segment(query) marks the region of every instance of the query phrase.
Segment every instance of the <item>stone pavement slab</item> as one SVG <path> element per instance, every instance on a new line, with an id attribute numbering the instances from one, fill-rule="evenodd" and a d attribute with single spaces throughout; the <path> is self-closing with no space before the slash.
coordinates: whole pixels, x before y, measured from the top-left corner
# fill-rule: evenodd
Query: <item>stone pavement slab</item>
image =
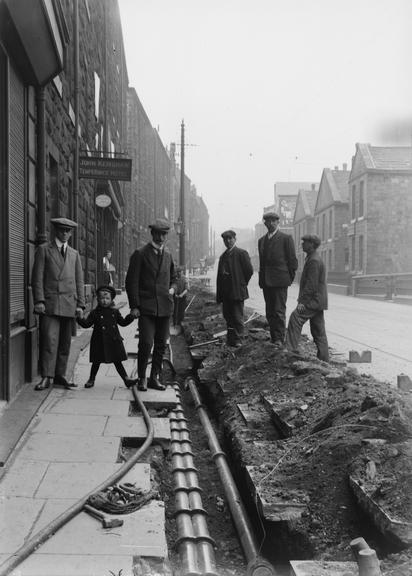
<path id="1" fill-rule="evenodd" d="M 122 527 L 107 529 L 102 528 L 100 523 L 86 513 L 81 512 L 49 539 L 39 550 L 43 554 L 72 554 L 81 555 L 85 554 L 122 556 L 126 554 L 148 556 L 164 557 L 168 554 L 164 531 L 164 503 L 159 501 L 153 501 L 136 512 L 122 516 L 124 523 Z"/>
<path id="2" fill-rule="evenodd" d="M 173 408 L 177 403 L 177 399 L 175 389 L 169 386 L 164 391 L 160 391 L 149 389 L 147 391 L 138 393 L 142 401 L 149 407 L 169 407 Z M 116 389 L 113 398 L 116 400 L 125 400 L 129 398 L 132 393 L 129 389 Z"/>
<path id="3" fill-rule="evenodd" d="M 38 498 L 58 498 L 62 499 L 69 498 L 79 499 L 86 494 L 102 483 L 120 468 L 121 464 L 115 464 L 91 462 L 78 462 L 74 463 L 51 463 L 35 495 Z M 121 483 L 126 482 L 130 482 L 134 484 L 139 488 L 146 491 L 150 490 L 150 465 L 146 463 L 140 463 L 135 465 L 131 471 L 121 479 Z"/>
<path id="4" fill-rule="evenodd" d="M 55 554 L 45 554 L 38 552 L 28 558 L 14 570 L 10 574 L 10 576 L 106 576 L 112 573 L 116 575 L 127 576 L 133 576 L 133 555 L 116 556 L 108 555 L 77 555 L 73 554 L 59 555 L 57 559 Z M 6 555 L 0 555 L 0 562 L 6 561 Z"/>
<path id="5" fill-rule="evenodd" d="M 59 462 L 117 462 L 120 445 L 120 439 L 94 436 L 84 437 L 80 440 L 78 436 L 70 435 L 32 433 L 28 438 L 19 453 L 16 460 L 29 460 Z"/>
<path id="6" fill-rule="evenodd" d="M 45 503 L 45 500 L 35 500 L 31 498 L 17 497 L 3 497 L 0 501 L 0 553 L 10 554 L 23 545 L 25 536 L 29 533 L 30 529 Z"/>
<path id="7" fill-rule="evenodd" d="M 112 416 L 108 418 L 104 432 L 104 436 L 112 436 L 126 438 L 138 438 L 145 439 L 147 435 L 147 429 L 143 417 L 122 417 Z M 152 418 L 154 430 L 154 440 L 163 441 L 170 441 L 171 438 L 170 423 L 168 418 Z"/>
<path id="8" fill-rule="evenodd" d="M 1 480 L 0 485 L 0 496 L 6 496 L 33 497 L 40 483 L 46 472 L 49 463 L 45 462 L 25 460 L 21 460 L 16 462 L 5 474 Z"/>
<path id="9" fill-rule="evenodd" d="M 108 416 L 81 415 L 63 414 L 46 413 L 37 418 L 34 423 L 32 430 L 33 432 L 45 434 L 64 434 L 80 436 L 102 436 L 103 432 L 108 420 Z"/>
<path id="10" fill-rule="evenodd" d="M 130 398 L 126 395 L 130 395 L 130 391 L 125 388 L 126 396 L 123 398 L 115 398 L 115 400 L 72 399 L 64 398 L 58 399 L 48 407 L 48 412 L 63 414 L 77 414 L 104 415 L 111 416 L 109 415 L 128 416 L 130 405 Z"/>

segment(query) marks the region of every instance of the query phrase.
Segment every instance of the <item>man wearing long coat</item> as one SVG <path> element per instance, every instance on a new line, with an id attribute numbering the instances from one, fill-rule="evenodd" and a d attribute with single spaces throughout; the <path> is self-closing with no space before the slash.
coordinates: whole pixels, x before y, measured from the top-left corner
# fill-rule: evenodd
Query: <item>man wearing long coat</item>
<path id="1" fill-rule="evenodd" d="M 286 307 L 288 287 L 293 282 L 298 265 L 293 238 L 279 230 L 279 216 L 274 212 L 268 212 L 263 215 L 263 219 L 268 232 L 258 240 L 259 261 L 260 265 L 259 272 L 259 285 L 263 292 L 266 309 L 266 317 L 269 324 L 271 340 L 276 346 L 283 347 L 286 329 Z"/>
<path id="2" fill-rule="evenodd" d="M 67 218 L 55 218 L 50 220 L 55 229 L 55 240 L 39 246 L 36 251 L 32 274 L 32 289 L 34 304 L 34 312 L 40 315 L 40 368 L 42 379 L 34 388 L 40 391 L 49 387 L 53 378 L 56 384 L 70 388 L 75 385 L 66 381 L 66 371 L 71 345 L 73 322 L 75 316 L 82 316 L 85 305 L 83 273 L 79 253 L 67 244 L 73 228 L 77 227 L 77 223 Z"/>
<path id="3" fill-rule="evenodd" d="M 236 233 L 232 230 L 227 230 L 221 234 L 227 250 L 220 256 L 217 275 L 217 286 L 216 295 L 217 303 L 222 303 L 222 310 L 227 326 L 227 345 L 236 347 L 240 346 L 244 331 L 244 323 L 243 319 L 244 311 L 244 300 L 249 297 L 247 286 L 253 274 L 253 269 L 248 252 L 236 246 Z"/>
<path id="4" fill-rule="evenodd" d="M 313 339 L 317 347 L 317 357 L 321 360 L 328 362 L 329 358 L 328 342 L 325 329 L 324 312 L 328 307 L 328 302 L 326 276 L 326 271 L 325 266 L 317 250 L 321 242 L 318 236 L 314 235 L 306 235 L 302 237 L 302 245 L 303 251 L 307 254 L 300 281 L 298 304 L 296 308 L 290 316 L 287 330 L 286 341 L 287 348 L 292 351 L 297 351 L 302 328 L 306 321 L 310 320 L 310 328 Z"/>
<path id="5" fill-rule="evenodd" d="M 165 246 L 166 239 L 170 226 L 167 220 L 159 218 L 148 227 L 151 229 L 152 241 L 133 253 L 131 257 L 126 277 L 126 290 L 132 315 L 139 319 L 138 370 L 139 383 L 137 388 L 144 391 L 148 387 L 163 391 L 166 387 L 161 383 L 162 363 L 169 336 L 169 323 L 173 310 L 174 300 L 173 296 L 176 290 L 176 276 L 175 267 L 172 256 Z M 146 377 L 146 371 L 152 347 L 153 348 L 151 374 L 148 383 Z"/>

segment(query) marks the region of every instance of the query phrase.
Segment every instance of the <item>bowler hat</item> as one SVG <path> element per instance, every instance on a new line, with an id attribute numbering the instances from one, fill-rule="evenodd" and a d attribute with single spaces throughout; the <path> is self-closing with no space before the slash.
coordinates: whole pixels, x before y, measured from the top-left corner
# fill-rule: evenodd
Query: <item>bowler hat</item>
<path id="1" fill-rule="evenodd" d="M 279 216 L 276 212 L 272 211 L 268 211 L 263 214 L 263 220 L 279 220 Z"/>
<path id="2" fill-rule="evenodd" d="M 301 240 L 303 241 L 305 240 L 312 243 L 313 244 L 315 248 L 318 248 L 320 246 L 321 242 L 320 237 L 314 234 L 312 236 L 311 234 L 307 234 L 307 235 L 302 236 Z"/>
<path id="3" fill-rule="evenodd" d="M 227 237 L 231 237 L 235 238 L 236 236 L 236 232 L 230 229 L 225 231 L 221 234 L 222 239 L 223 238 Z"/>
<path id="4" fill-rule="evenodd" d="M 165 219 L 161 218 L 157 218 L 153 223 L 148 226 L 152 230 L 156 230 L 162 232 L 167 232 L 170 230 L 170 226 L 169 222 Z"/>
<path id="5" fill-rule="evenodd" d="M 100 292 L 105 291 L 110 293 L 112 297 L 112 299 L 114 299 L 116 295 L 116 291 L 112 286 L 106 285 L 102 285 L 97 288 L 96 293 L 97 294 Z"/>
<path id="6" fill-rule="evenodd" d="M 49 221 L 55 226 L 58 227 L 62 227 L 77 228 L 78 224 L 72 220 L 63 217 L 59 217 L 57 218 L 53 218 Z"/>

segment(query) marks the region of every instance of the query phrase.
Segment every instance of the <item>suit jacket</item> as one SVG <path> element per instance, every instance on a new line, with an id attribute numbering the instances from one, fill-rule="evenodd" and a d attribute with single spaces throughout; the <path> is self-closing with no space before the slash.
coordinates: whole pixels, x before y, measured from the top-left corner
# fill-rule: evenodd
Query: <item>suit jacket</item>
<path id="1" fill-rule="evenodd" d="M 267 234 L 258 240 L 258 246 L 260 266 L 259 273 L 259 285 L 261 288 L 268 287 L 287 287 L 293 282 L 298 265 L 293 238 L 289 235 L 278 230 L 274 236 L 269 240 Z"/>
<path id="2" fill-rule="evenodd" d="M 247 286 L 249 281 L 253 274 L 253 269 L 248 252 L 235 246 L 228 252 L 230 253 L 225 252 L 220 256 L 217 275 L 217 284 L 216 297 L 217 303 L 222 302 L 224 297 L 227 298 L 223 288 L 223 264 L 226 257 L 230 273 L 231 283 L 231 289 L 230 300 L 246 300 L 249 296 Z"/>
<path id="3" fill-rule="evenodd" d="M 134 321 L 134 317 L 129 314 L 123 317 L 119 311 L 113 306 L 105 308 L 98 305 L 87 317 L 82 319 L 77 318 L 78 324 L 84 328 L 88 328 L 94 326 L 90 344 L 90 362 L 111 363 L 119 362 L 127 359 L 127 355 L 123 343 L 123 339 L 117 326 L 127 326 Z"/>
<path id="4" fill-rule="evenodd" d="M 138 308 L 141 314 L 160 316 L 171 316 L 173 309 L 173 295 L 169 294 L 169 289 L 173 287 L 176 291 L 176 275 L 175 268 L 172 256 L 166 248 L 163 248 L 161 255 L 157 255 L 151 243 L 148 243 L 140 249 L 135 251 L 131 256 L 126 278 L 126 291 L 128 296 L 129 304 L 131 309 Z"/>
<path id="5" fill-rule="evenodd" d="M 79 253 L 68 245 L 65 258 L 61 254 L 55 242 L 53 241 L 37 247 L 32 273 L 32 283 L 33 299 L 35 304 L 44 302 L 45 306 L 45 314 L 50 315 L 68 317 L 75 317 L 76 307 L 85 308 L 83 272 Z"/>
<path id="6" fill-rule="evenodd" d="M 319 254 L 315 251 L 306 258 L 300 281 L 300 286 L 298 299 L 298 303 L 303 304 L 310 310 L 326 310 L 328 307 L 328 303 L 326 277 L 326 271 L 325 266 Z"/>

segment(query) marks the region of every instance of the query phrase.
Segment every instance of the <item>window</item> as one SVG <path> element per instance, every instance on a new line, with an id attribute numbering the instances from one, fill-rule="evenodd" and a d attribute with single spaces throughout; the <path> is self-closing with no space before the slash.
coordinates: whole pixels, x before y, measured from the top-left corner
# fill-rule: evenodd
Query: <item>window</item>
<path id="1" fill-rule="evenodd" d="M 359 199 L 359 217 L 364 216 L 364 182 L 362 181 L 360 182 Z"/>
<path id="2" fill-rule="evenodd" d="M 352 236 L 351 247 L 351 262 L 352 264 L 351 269 L 354 270 L 356 269 L 356 258 L 355 260 L 356 253 L 355 246 L 356 248 L 355 240 L 355 236 Z"/>
<path id="3" fill-rule="evenodd" d="M 363 258 L 364 244 L 364 240 L 363 236 L 359 236 L 358 244 L 359 252 L 359 269 L 362 270 L 363 270 Z"/>
<path id="4" fill-rule="evenodd" d="M 356 218 L 356 185 L 354 185 L 352 186 L 351 205 L 351 218 L 354 219 Z"/>
<path id="5" fill-rule="evenodd" d="M 331 270 L 332 268 L 332 250 L 329 250 L 328 253 L 328 270 Z"/>
<path id="6" fill-rule="evenodd" d="M 333 238 L 333 224 L 332 226 L 333 220 L 333 210 L 330 210 L 329 215 L 329 238 Z"/>
<path id="7" fill-rule="evenodd" d="M 321 235 L 322 240 L 325 240 L 326 234 L 326 215 L 324 212 L 322 215 L 322 237 Z"/>

